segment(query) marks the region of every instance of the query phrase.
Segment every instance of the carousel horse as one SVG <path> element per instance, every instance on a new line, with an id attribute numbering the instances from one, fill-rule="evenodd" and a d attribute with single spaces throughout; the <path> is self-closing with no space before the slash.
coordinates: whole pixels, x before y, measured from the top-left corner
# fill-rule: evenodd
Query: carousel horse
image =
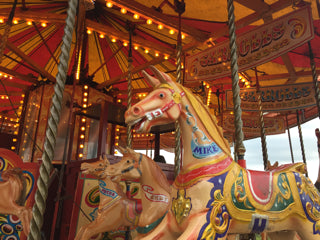
<path id="1" fill-rule="evenodd" d="M 136 200 L 129 199 L 123 191 L 119 183 L 121 176 L 108 176 L 108 169 L 110 164 L 107 158 L 105 158 L 92 163 L 85 163 L 81 164 L 81 169 L 84 174 L 91 174 L 95 176 L 99 179 L 99 184 L 100 200 L 98 214 L 95 220 L 87 225 L 82 226 L 76 236 L 74 240 L 88 240 L 93 236 L 102 233 L 115 230 L 121 227 L 130 227 L 131 229 L 135 228 L 138 234 L 144 234 L 152 230 L 156 226 L 157 222 L 160 222 L 164 214 L 168 209 L 168 201 L 164 203 L 155 201 L 151 203 L 144 203 L 142 200 L 142 211 Z M 164 183 L 163 195 L 168 199 L 170 195 L 170 186 L 165 175 L 159 175 L 160 181 Z M 124 152 L 124 158 L 128 156 Z M 145 155 L 144 158 L 148 158 Z"/>
<path id="2" fill-rule="evenodd" d="M 297 231 L 301 239 L 308 240 L 320 239 L 320 198 L 319 193 L 310 180 L 304 176 L 306 166 L 302 163 L 283 165 L 270 171 L 261 172 L 244 169 L 232 159 L 229 144 L 223 136 L 222 130 L 217 124 L 215 117 L 211 115 L 207 107 L 188 89 L 172 80 L 168 75 L 159 71 L 155 68 L 151 67 L 154 77 L 143 71 L 144 78 L 153 86 L 154 90 L 145 98 L 128 109 L 125 114 L 125 122 L 134 128 L 137 133 L 149 132 L 152 126 L 167 124 L 178 120 L 180 127 L 183 147 L 181 169 L 172 186 L 171 207 L 162 221 L 152 232 L 140 239 L 225 239 L 228 233 L 237 234 L 272 232 L 283 235 L 282 239 L 292 239 L 293 231 Z M 135 162 L 128 161 L 126 171 L 131 171 L 140 165 Z M 119 174 L 123 169 L 114 170 L 114 175 Z"/>
<path id="3" fill-rule="evenodd" d="M 20 168 L 13 168 L 11 169 L 7 169 L 0 173 L 0 213 L 3 214 L 13 215 L 17 216 L 20 220 L 23 227 L 23 230 L 27 236 L 30 230 L 30 223 L 32 216 L 32 212 L 31 208 L 24 206 L 26 198 L 26 181 L 22 171 Z"/>

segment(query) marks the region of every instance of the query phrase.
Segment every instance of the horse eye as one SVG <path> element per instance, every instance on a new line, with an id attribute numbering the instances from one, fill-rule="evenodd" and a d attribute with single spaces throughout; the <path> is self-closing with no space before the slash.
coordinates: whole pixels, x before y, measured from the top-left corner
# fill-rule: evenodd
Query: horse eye
<path id="1" fill-rule="evenodd" d="M 160 98 L 164 98 L 165 94 L 164 96 L 164 93 L 160 93 L 159 96 Z"/>

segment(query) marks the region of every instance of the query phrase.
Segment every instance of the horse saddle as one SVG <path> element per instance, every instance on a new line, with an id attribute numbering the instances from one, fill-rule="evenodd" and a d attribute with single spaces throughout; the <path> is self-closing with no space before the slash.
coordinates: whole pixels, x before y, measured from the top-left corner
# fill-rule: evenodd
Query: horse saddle
<path id="1" fill-rule="evenodd" d="M 249 187 L 253 197 L 258 203 L 262 204 L 266 204 L 270 201 L 273 191 L 273 177 L 275 173 L 279 173 L 283 172 L 294 171 L 302 173 L 305 173 L 306 169 L 305 168 L 305 164 L 303 163 L 295 163 L 291 164 L 285 164 L 275 168 L 270 171 L 264 171 L 246 170 L 247 174 L 248 181 Z"/>

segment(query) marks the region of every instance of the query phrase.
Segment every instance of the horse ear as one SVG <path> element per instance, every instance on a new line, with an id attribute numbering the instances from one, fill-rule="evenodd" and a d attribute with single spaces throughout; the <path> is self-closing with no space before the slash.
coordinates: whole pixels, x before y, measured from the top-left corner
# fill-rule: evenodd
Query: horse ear
<path id="1" fill-rule="evenodd" d="M 103 158 L 103 160 L 105 164 L 105 165 L 109 166 L 110 164 L 110 163 L 106 155 L 104 153 Z"/>
<path id="2" fill-rule="evenodd" d="M 169 83 L 173 82 L 170 76 L 165 73 L 160 71 L 155 67 L 151 65 L 150 68 L 151 70 L 159 81 L 162 83 Z"/>
<path id="3" fill-rule="evenodd" d="M 117 146 L 117 150 L 122 154 L 124 155 L 126 151 L 126 149 L 120 146 Z"/>
<path id="4" fill-rule="evenodd" d="M 142 74 L 145 79 L 153 86 L 151 87 L 156 87 L 162 83 L 157 79 L 148 74 L 146 71 L 142 70 Z"/>
<path id="5" fill-rule="evenodd" d="M 132 155 L 136 153 L 133 149 L 127 147 L 126 150 L 130 155 Z"/>

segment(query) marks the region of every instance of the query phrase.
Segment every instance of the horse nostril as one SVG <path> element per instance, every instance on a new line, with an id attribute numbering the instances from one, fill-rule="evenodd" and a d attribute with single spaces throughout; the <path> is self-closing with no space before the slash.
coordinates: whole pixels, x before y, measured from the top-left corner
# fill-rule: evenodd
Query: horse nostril
<path id="1" fill-rule="evenodd" d="M 135 114 L 139 114 L 140 112 L 140 108 L 136 107 L 133 108 L 133 113 Z"/>

